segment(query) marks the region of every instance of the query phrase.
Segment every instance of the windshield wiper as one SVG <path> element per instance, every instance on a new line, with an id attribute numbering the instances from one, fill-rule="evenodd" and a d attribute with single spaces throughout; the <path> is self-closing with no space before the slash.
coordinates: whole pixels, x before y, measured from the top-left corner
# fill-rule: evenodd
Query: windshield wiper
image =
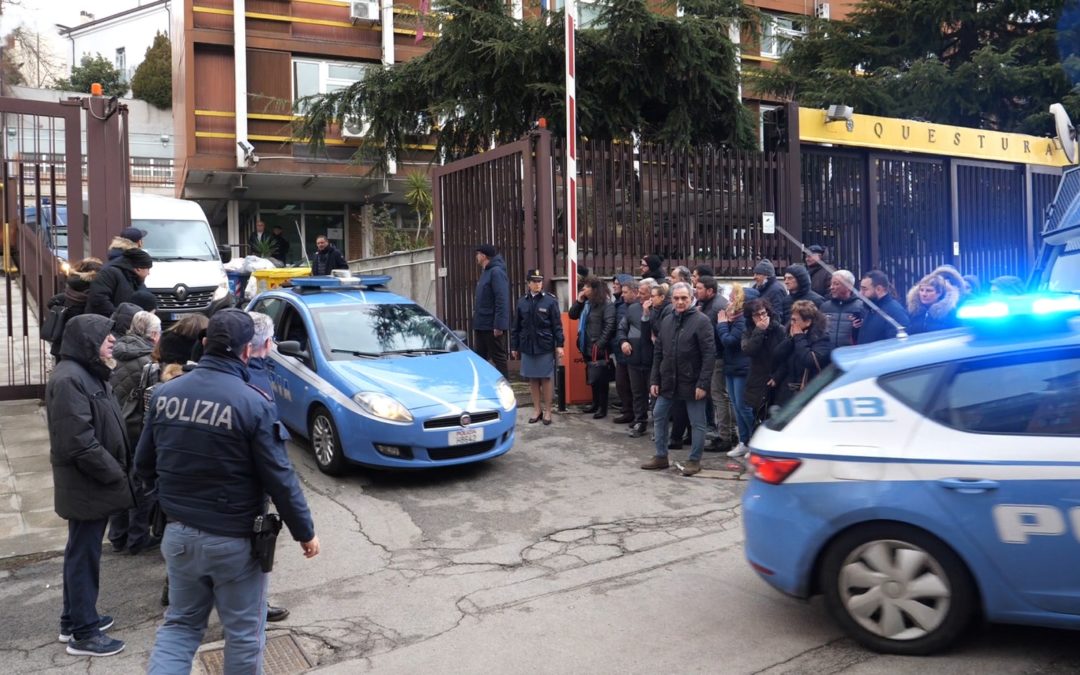
<path id="1" fill-rule="evenodd" d="M 207 258 L 190 256 L 154 256 L 154 259 L 158 261 L 207 261 Z"/>
<path id="2" fill-rule="evenodd" d="M 329 350 L 333 353 L 338 353 L 349 354 L 357 357 L 370 358 L 381 358 L 382 353 L 379 353 L 337 348 L 333 348 Z"/>
<path id="3" fill-rule="evenodd" d="M 383 352 L 384 354 L 399 355 L 437 354 L 448 353 L 450 350 L 435 348 L 414 348 L 410 349 L 406 349 L 394 350 Z"/>

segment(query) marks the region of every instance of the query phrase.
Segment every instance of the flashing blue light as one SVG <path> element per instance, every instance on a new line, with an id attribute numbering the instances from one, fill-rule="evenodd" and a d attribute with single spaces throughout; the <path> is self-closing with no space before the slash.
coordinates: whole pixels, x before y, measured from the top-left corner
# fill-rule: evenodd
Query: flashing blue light
<path id="1" fill-rule="evenodd" d="M 1064 321 L 1080 315 L 1080 295 L 1064 293 L 1048 293 L 1046 294 L 998 297 L 981 301 L 975 301 L 961 307 L 957 312 L 957 317 L 970 325 L 990 328 L 1016 319 L 1027 318 L 1039 321 L 1039 325 L 1045 328 L 1052 328 L 1057 325 L 1056 320 Z"/>
<path id="2" fill-rule="evenodd" d="M 336 276 L 308 277 L 299 277 L 291 279 L 292 286 L 304 289 L 358 288 L 367 288 L 386 285 L 392 277 L 387 275 L 348 277 Z"/>

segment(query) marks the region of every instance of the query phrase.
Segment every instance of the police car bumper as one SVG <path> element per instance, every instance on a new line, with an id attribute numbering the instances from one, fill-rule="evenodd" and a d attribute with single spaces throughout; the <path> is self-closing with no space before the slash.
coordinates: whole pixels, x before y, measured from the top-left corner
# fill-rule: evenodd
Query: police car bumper
<path id="1" fill-rule="evenodd" d="M 798 490 L 793 491 L 789 486 L 770 485 L 759 480 L 752 480 L 743 496 L 742 507 L 746 557 L 752 568 L 769 584 L 785 594 L 800 598 L 807 598 L 811 595 L 814 552 L 819 550 L 829 528 L 827 521 L 815 515 L 812 507 L 798 497 Z"/>
<path id="2" fill-rule="evenodd" d="M 499 418 L 493 421 L 467 425 L 443 426 L 431 419 L 417 421 L 414 425 L 407 427 L 389 424 L 368 424 L 362 433 L 344 439 L 344 455 L 350 462 L 367 466 L 400 469 L 419 469 L 458 465 L 488 460 L 508 452 L 514 444 L 516 411 L 499 411 Z"/>

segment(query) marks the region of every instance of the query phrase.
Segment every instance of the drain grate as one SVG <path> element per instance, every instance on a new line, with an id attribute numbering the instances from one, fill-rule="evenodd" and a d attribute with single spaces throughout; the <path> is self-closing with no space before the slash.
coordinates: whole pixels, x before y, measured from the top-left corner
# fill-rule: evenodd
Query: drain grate
<path id="1" fill-rule="evenodd" d="M 294 675 L 304 672 L 313 666 L 303 651 L 291 635 L 280 635 L 267 640 L 263 661 L 263 675 Z M 208 675 L 224 675 L 224 647 L 215 649 L 199 652 L 199 661 L 204 672 Z"/>

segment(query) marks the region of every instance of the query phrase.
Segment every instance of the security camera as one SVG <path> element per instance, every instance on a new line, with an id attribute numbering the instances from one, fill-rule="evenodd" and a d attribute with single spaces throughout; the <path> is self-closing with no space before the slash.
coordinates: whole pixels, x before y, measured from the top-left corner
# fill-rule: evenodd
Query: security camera
<path id="1" fill-rule="evenodd" d="M 245 158 L 250 159 L 254 156 L 255 150 L 254 146 L 248 142 L 243 140 L 241 140 L 236 143 L 245 154 Z"/>

